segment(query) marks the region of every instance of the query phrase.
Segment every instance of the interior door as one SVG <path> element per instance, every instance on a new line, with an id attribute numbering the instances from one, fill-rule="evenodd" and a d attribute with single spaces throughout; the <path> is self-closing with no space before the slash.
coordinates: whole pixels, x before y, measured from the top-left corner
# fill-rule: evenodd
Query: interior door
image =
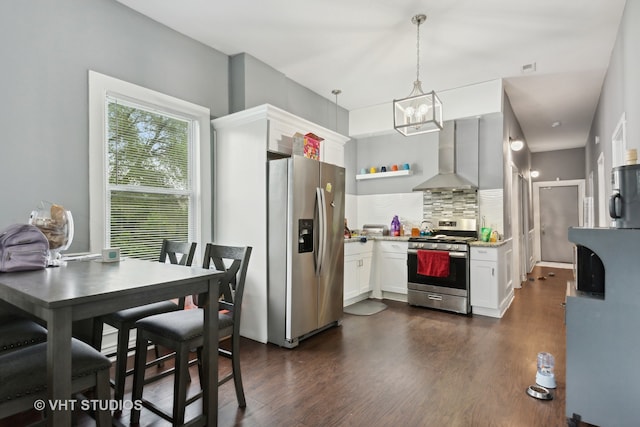
<path id="1" fill-rule="evenodd" d="M 541 260 L 549 262 L 573 263 L 573 245 L 568 239 L 568 227 L 578 227 L 579 223 L 578 200 L 578 186 L 563 186 L 541 187 L 539 192 L 540 220 L 540 240 Z"/>

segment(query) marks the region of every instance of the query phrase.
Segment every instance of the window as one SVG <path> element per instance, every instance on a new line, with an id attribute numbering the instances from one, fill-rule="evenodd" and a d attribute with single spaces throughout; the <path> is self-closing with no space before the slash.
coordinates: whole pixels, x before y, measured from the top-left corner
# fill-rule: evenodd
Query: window
<path id="1" fill-rule="evenodd" d="M 210 218 L 204 221 L 211 209 L 210 184 L 209 110 L 171 97 L 90 71 L 90 244 L 92 253 L 104 247 L 120 247 L 122 255 L 144 259 L 157 259 L 162 239 L 205 242 L 210 240 Z"/>

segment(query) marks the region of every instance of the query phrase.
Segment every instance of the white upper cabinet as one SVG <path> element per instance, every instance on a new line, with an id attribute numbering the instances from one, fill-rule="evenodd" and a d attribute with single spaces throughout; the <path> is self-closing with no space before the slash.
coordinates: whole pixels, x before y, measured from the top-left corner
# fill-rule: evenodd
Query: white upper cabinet
<path id="1" fill-rule="evenodd" d="M 297 133 L 303 134 L 312 133 L 324 139 L 320 144 L 320 160 L 329 163 L 344 167 L 344 146 L 349 138 L 336 132 L 294 115 L 283 110 L 268 104 L 252 108 L 214 120 L 218 127 L 232 125 L 233 122 L 244 123 L 254 120 L 266 119 L 268 123 L 268 131 L 265 150 L 284 155 L 293 155 L 293 136 Z"/>

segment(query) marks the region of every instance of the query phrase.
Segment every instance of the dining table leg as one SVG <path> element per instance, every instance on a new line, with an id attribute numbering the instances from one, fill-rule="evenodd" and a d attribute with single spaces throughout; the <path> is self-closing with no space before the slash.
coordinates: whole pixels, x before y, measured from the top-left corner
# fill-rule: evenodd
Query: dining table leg
<path id="1" fill-rule="evenodd" d="M 73 403 L 71 399 L 71 350 L 72 322 L 71 307 L 65 307 L 51 310 L 47 319 L 48 336 L 47 341 L 47 374 L 48 400 L 45 405 L 49 410 L 47 417 L 47 426 L 71 426 Z"/>
<path id="2" fill-rule="evenodd" d="M 204 296 L 206 300 L 203 305 L 204 307 L 203 354 L 203 372 L 205 380 L 205 384 L 203 388 L 203 412 L 208 426 L 217 426 L 218 410 L 218 312 L 218 307 L 216 295 L 218 295 L 218 279 L 209 279 L 209 292 Z"/>

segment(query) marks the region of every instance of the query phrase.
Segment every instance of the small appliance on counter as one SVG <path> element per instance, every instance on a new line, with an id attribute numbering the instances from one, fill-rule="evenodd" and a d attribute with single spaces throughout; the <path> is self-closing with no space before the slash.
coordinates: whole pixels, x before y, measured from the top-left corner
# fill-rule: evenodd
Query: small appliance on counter
<path id="1" fill-rule="evenodd" d="M 374 224 L 365 224 L 363 227 L 362 234 L 368 236 L 389 236 L 389 229 L 386 225 Z"/>
<path id="2" fill-rule="evenodd" d="M 616 228 L 640 228 L 640 165 L 636 164 L 631 164 L 613 168 L 611 173 L 612 175 L 612 186 L 613 194 L 610 198 L 609 203 L 609 213 Z"/>

